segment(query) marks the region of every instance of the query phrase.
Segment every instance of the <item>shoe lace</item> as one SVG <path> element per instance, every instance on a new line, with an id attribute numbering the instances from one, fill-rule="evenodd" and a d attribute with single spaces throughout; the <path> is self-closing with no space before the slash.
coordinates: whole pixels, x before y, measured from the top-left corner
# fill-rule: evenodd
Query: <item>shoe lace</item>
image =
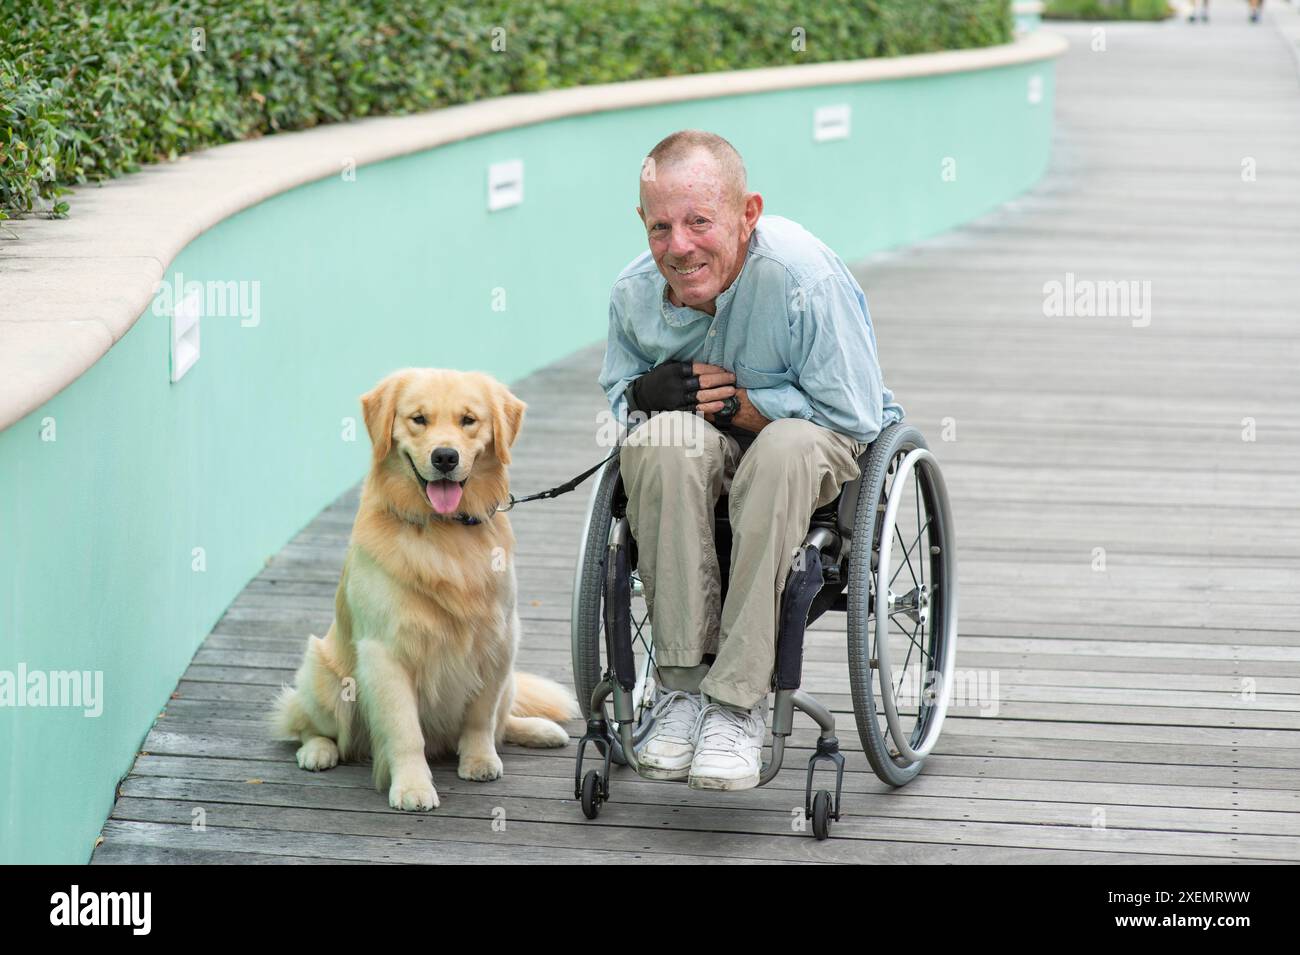
<path id="1" fill-rule="evenodd" d="M 708 703 L 701 710 L 691 731 L 691 738 L 697 739 L 697 747 L 703 747 L 707 741 L 734 749 L 742 739 L 761 734 L 761 728 L 758 724 L 758 717 L 752 713 L 742 714 L 719 703 Z M 716 713 L 721 718 L 706 722 L 710 715 Z M 705 735 L 700 735 L 702 727 L 707 727 Z"/>
<path id="2" fill-rule="evenodd" d="M 675 731 L 685 736 L 686 728 L 696 725 L 691 714 L 696 713 L 701 705 L 699 696 L 678 690 L 673 690 L 660 697 L 649 711 L 649 718 L 663 731 Z M 689 738 L 695 738 L 693 729 Z M 674 706 L 679 702 L 685 705 Z"/>

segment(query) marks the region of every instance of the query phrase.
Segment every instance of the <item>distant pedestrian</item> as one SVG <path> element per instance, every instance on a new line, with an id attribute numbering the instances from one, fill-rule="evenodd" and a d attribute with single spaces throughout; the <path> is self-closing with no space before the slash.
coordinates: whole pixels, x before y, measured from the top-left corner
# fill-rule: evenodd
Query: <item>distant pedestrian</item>
<path id="1" fill-rule="evenodd" d="M 1208 6 L 1209 0 L 1190 0 L 1188 18 L 1188 22 L 1192 23 L 1196 22 L 1197 16 L 1196 12 L 1198 4 L 1200 8 L 1200 20 L 1203 22 L 1208 22 Z"/>

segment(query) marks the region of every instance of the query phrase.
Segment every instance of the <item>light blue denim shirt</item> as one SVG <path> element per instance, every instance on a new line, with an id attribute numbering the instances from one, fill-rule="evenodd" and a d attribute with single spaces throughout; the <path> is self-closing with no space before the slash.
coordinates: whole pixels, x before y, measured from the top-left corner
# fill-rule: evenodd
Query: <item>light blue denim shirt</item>
<path id="1" fill-rule="evenodd" d="M 902 419 L 904 412 L 884 384 L 865 295 L 840 257 L 799 224 L 780 216 L 760 216 L 739 276 L 716 300 L 716 317 L 688 306 L 676 307 L 668 300 L 668 284 L 647 249 L 619 274 L 611 292 L 607 348 L 599 380 L 617 421 L 627 427 L 626 387 L 634 379 L 668 360 L 702 361 L 730 369 L 758 412 L 770 420 L 799 417 L 860 441 L 873 441 L 885 425 Z"/>

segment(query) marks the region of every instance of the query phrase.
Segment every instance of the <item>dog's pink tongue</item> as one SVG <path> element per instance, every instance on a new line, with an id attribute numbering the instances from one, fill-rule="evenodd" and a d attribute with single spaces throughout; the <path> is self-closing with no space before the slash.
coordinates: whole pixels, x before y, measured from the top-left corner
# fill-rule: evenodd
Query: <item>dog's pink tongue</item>
<path id="1" fill-rule="evenodd" d="M 427 496 L 435 511 L 441 514 L 448 514 L 456 511 L 462 496 L 462 487 L 456 482 L 448 480 L 439 480 L 428 483 L 426 487 Z"/>

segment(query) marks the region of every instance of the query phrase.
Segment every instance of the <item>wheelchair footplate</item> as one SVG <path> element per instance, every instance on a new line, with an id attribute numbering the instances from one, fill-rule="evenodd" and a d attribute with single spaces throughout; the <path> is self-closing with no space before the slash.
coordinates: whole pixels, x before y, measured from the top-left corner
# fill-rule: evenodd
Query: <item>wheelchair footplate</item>
<path id="1" fill-rule="evenodd" d="M 819 725 L 821 730 L 814 753 L 810 756 L 806 770 L 804 820 L 811 820 L 813 834 L 819 841 L 828 838 L 831 823 L 841 818 L 842 794 L 845 761 L 834 732 L 833 716 L 812 697 L 796 690 L 778 690 L 773 715 L 772 759 L 763 763 L 758 786 L 762 786 L 774 779 L 782 766 L 785 744 L 791 729 L 793 711 L 796 707 L 808 713 Z M 631 766 L 639 778 L 651 780 L 640 772 L 634 749 L 629 759 L 622 735 L 615 736 L 604 714 L 604 700 L 611 690 L 610 680 L 602 682 L 583 736 L 579 739 L 574 781 L 574 793 L 587 819 L 597 819 L 602 804 L 610 799 L 611 765 L 616 762 Z M 820 763 L 830 763 L 835 769 L 834 796 L 828 789 L 813 790 L 814 775 Z M 584 770 L 589 744 L 594 744 L 602 764 L 601 768 Z"/>

